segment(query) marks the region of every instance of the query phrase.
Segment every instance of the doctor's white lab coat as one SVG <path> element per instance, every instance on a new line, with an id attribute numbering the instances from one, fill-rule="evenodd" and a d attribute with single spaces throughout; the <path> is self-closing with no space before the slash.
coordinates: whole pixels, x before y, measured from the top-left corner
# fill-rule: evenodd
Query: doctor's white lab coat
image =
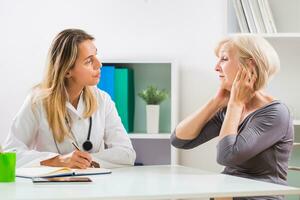
<path id="1" fill-rule="evenodd" d="M 48 159 L 56 156 L 60 154 L 66 154 L 75 150 L 70 140 L 66 138 L 62 143 L 55 143 L 52 132 L 49 127 L 45 111 L 41 103 L 37 104 L 37 112 L 33 112 L 31 100 L 32 94 L 26 98 L 26 100 L 14 119 L 8 136 L 4 144 L 4 151 L 16 151 L 17 155 L 17 167 L 24 166 L 40 165 L 40 161 Z M 101 167 L 109 168 L 118 167 L 125 165 L 133 165 L 136 157 L 136 155 L 129 138 L 122 124 L 114 103 L 108 94 L 95 87 L 94 89 L 98 103 L 98 109 L 92 116 L 92 125 L 90 137 L 93 147 L 90 151 L 92 159 L 100 163 Z M 70 114 L 72 121 L 71 129 L 76 141 L 80 148 L 86 140 L 88 135 L 89 123 L 89 118 L 83 118 L 84 108 L 84 102 L 81 94 L 76 110 L 69 102 L 66 103 L 67 109 Z"/>

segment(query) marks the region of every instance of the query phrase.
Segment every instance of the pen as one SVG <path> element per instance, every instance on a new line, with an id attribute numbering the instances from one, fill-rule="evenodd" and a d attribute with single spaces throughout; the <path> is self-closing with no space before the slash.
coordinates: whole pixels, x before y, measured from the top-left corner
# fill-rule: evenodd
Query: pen
<path id="1" fill-rule="evenodd" d="M 79 151 L 81 151 L 77 145 L 76 146 L 75 142 L 72 141 L 72 145 Z"/>
<path id="2" fill-rule="evenodd" d="M 99 163 L 98 163 L 94 161 L 91 162 L 91 167 L 96 168 L 100 168 L 100 167 Z M 72 141 L 72 145 L 79 151 L 81 151 L 74 141 Z"/>

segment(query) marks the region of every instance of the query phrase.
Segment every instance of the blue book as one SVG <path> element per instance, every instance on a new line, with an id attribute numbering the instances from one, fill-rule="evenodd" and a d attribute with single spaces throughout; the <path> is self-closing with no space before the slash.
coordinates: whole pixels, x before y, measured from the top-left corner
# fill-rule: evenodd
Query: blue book
<path id="1" fill-rule="evenodd" d="M 103 66 L 101 69 L 101 75 L 100 80 L 97 86 L 97 87 L 106 92 L 109 94 L 113 101 L 115 101 L 115 67 L 113 66 Z"/>

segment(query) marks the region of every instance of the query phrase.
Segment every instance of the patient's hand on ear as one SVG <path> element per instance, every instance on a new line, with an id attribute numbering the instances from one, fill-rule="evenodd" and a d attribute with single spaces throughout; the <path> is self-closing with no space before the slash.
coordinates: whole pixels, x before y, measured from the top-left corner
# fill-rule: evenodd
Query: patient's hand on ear
<path id="1" fill-rule="evenodd" d="M 244 68 L 246 67 L 239 67 L 239 70 L 236 76 L 232 86 L 229 103 L 232 103 L 244 106 L 247 103 L 253 98 L 255 94 L 254 86 L 257 76 L 256 78 L 256 73 L 254 72 L 254 68 L 252 68 L 251 66 L 250 73 Z"/>

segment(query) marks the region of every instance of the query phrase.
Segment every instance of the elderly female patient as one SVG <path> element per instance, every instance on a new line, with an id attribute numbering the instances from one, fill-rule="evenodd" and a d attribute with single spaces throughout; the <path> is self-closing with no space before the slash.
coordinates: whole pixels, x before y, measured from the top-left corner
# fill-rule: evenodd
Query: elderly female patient
<path id="1" fill-rule="evenodd" d="M 198 110 L 179 123 L 171 138 L 172 145 L 178 148 L 187 149 L 193 148 L 210 140 L 215 137 L 219 137 L 217 148 L 217 162 L 225 167 L 223 173 L 257 180 L 286 185 L 287 183 L 288 160 L 291 152 L 294 133 L 291 116 L 289 110 L 285 104 L 276 98 L 262 91 L 272 76 L 279 70 L 280 64 L 279 59 L 277 54 L 270 44 L 264 39 L 258 36 L 242 35 L 237 35 L 223 40 L 218 44 L 215 52 L 218 58 L 215 68 L 218 74 L 220 81 L 220 86 L 215 96 L 210 99 L 207 103 Z M 283 199 L 283 196 L 272 196 L 268 197 L 253 197 L 233 198 L 236 199 Z"/>

